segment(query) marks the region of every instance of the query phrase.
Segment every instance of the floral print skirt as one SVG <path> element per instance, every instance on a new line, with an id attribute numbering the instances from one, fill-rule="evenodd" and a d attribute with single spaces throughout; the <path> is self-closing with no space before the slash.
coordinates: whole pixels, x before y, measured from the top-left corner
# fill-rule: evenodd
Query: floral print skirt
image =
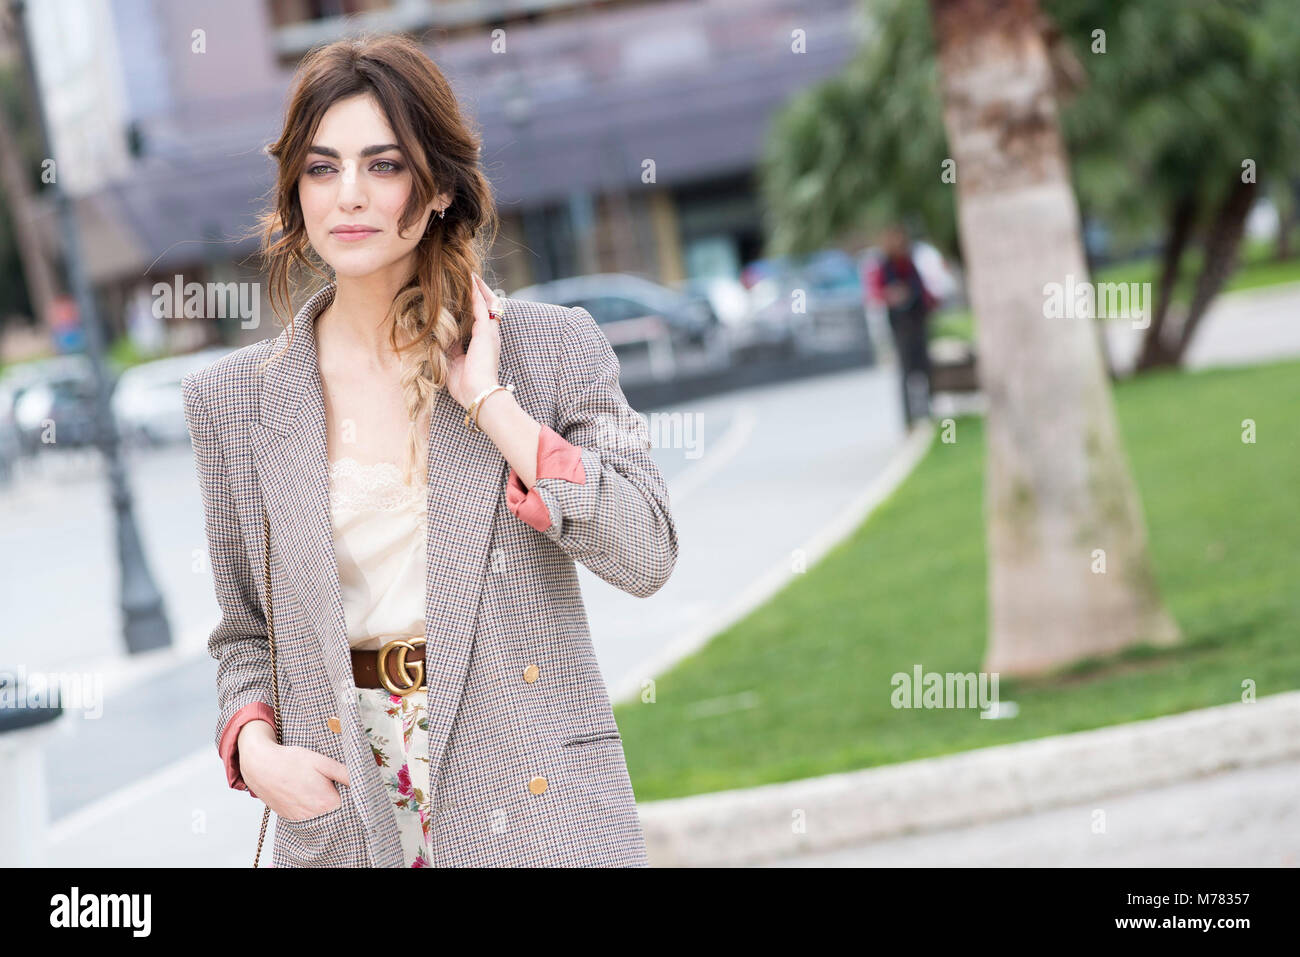
<path id="1" fill-rule="evenodd" d="M 405 696 L 390 693 L 384 688 L 354 688 L 363 725 L 371 744 L 372 752 L 384 784 L 394 805 L 406 867 L 431 867 L 430 828 L 427 692 L 419 689 Z"/>

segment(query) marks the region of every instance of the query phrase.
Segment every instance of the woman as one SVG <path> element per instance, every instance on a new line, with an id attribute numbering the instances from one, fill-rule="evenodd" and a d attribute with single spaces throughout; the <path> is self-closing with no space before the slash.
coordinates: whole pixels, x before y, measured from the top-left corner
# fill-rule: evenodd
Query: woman
<path id="1" fill-rule="evenodd" d="M 310 55 L 299 68 L 281 137 L 269 150 L 279 169 L 264 240 L 274 304 L 283 309 L 292 271 L 323 262 L 325 281 L 278 337 L 239 350 L 184 380 L 185 403 L 203 495 L 211 563 L 222 616 L 208 643 L 219 663 L 217 744 L 232 787 L 248 790 L 276 812 L 275 866 L 645 866 L 646 853 L 618 730 L 591 643 L 574 562 L 630 594 L 651 596 L 676 565 L 677 537 L 665 484 L 649 453 L 648 432 L 621 392 L 618 360 L 587 310 L 496 297 L 478 275 L 495 220 L 489 186 L 479 168 L 479 141 L 466 127 L 445 77 L 410 40 L 382 38 L 334 43 Z M 266 616 L 264 508 L 270 531 L 270 610 L 275 641 L 282 743 L 276 742 Z"/>

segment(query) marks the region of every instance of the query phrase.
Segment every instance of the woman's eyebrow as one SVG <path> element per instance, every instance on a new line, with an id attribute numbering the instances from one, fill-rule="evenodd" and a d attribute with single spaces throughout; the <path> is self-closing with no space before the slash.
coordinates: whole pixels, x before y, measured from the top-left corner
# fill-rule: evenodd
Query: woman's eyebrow
<path id="1" fill-rule="evenodd" d="M 361 150 L 360 154 L 363 158 L 394 150 L 401 150 L 397 144 L 370 145 Z M 313 145 L 309 148 L 308 152 L 336 159 L 340 158 L 339 152 L 331 148 Z"/>

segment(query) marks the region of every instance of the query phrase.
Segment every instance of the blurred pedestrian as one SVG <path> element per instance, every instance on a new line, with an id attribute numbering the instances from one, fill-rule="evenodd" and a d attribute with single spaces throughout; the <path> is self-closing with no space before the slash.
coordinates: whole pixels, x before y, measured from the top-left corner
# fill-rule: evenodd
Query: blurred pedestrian
<path id="1" fill-rule="evenodd" d="M 870 264 L 864 287 L 872 299 L 885 305 L 899 360 L 905 426 L 910 427 L 915 420 L 928 416 L 931 385 L 931 367 L 928 349 L 928 323 L 937 301 L 925 285 L 913 259 L 911 242 L 904 228 L 895 224 L 882 231 L 879 241 L 881 255 Z"/>

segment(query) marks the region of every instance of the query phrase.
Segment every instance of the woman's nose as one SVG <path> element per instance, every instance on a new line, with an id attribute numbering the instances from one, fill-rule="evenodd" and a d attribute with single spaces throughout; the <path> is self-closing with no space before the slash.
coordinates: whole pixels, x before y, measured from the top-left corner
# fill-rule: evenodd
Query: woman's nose
<path id="1" fill-rule="evenodd" d="M 357 174 L 355 161 L 345 160 L 342 165 L 342 171 L 339 181 L 338 201 L 340 208 L 351 210 L 363 208 L 367 201 L 364 189 Z"/>
<path id="2" fill-rule="evenodd" d="M 352 211 L 364 209 L 366 204 L 363 194 L 355 190 L 349 191 L 340 190 L 338 203 L 341 209 Z"/>

